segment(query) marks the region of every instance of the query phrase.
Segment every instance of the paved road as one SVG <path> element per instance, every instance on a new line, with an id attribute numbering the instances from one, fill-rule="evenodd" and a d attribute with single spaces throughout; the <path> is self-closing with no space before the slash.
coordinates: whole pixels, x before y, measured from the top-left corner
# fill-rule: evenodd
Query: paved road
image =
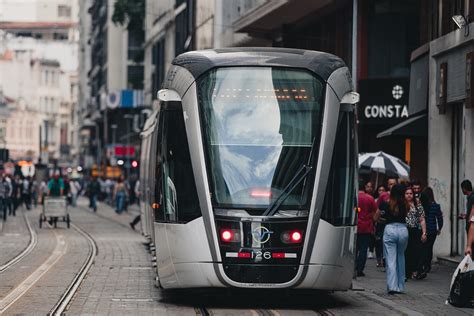
<path id="1" fill-rule="evenodd" d="M 366 276 L 354 282 L 355 290 L 331 294 L 311 291 L 286 292 L 263 291 L 232 291 L 223 290 L 209 291 L 173 291 L 165 294 L 154 286 L 154 273 L 151 267 L 151 258 L 144 244 L 145 240 L 138 232 L 132 230 L 128 224 L 138 211 L 132 207 L 129 212 L 118 216 L 108 205 L 100 204 L 97 215 L 88 210 L 86 199 L 81 199 L 78 207 L 70 210 L 72 222 L 87 231 L 97 243 L 98 251 L 94 263 L 66 311 L 67 315 L 351 315 L 448 315 L 459 315 L 472 314 L 472 310 L 457 309 L 445 304 L 452 268 L 436 265 L 428 278 L 422 281 L 409 281 L 406 295 L 388 296 L 385 290 L 385 274 L 376 268 L 374 260 L 367 260 Z M 61 222 L 58 229 L 47 228 L 39 229 L 37 222 L 39 209 L 26 213 L 38 235 L 38 243 L 33 251 L 11 268 L 0 274 L 0 305 L 10 295 L 19 289 L 36 273 L 37 279 L 24 294 L 9 306 L 4 315 L 32 314 L 45 315 L 53 306 L 78 272 L 92 249 L 85 237 L 73 229 L 66 229 Z M 0 235 L 0 260 L 6 261 L 24 248 L 28 243 L 26 223 L 18 216 L 6 222 Z M 10 235 L 14 230 L 20 235 Z M 41 276 L 37 271 L 44 272 Z"/>

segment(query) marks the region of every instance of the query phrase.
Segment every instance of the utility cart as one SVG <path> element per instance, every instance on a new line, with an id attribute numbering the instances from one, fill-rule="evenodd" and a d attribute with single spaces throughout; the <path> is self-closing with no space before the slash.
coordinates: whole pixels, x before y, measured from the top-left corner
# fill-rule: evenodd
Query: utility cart
<path id="1" fill-rule="evenodd" d="M 58 220 L 66 222 L 68 228 L 70 228 L 70 219 L 66 197 L 45 197 L 42 214 L 40 214 L 39 223 L 39 227 L 42 228 L 43 222 L 47 221 L 56 228 Z"/>

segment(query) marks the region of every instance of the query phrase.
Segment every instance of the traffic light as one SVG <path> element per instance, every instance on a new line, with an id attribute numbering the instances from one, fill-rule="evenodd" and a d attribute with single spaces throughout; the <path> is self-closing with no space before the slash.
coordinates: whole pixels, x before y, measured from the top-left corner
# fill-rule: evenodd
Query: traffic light
<path id="1" fill-rule="evenodd" d="M 134 159 L 131 163 L 131 165 L 133 168 L 137 168 L 138 166 L 138 162 L 135 160 Z"/>

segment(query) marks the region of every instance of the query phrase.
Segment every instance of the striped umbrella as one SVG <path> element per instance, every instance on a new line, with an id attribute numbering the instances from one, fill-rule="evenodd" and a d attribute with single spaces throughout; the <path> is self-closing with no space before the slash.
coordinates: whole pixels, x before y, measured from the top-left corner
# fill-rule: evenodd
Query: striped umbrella
<path id="1" fill-rule="evenodd" d="M 381 151 L 373 153 L 367 153 L 359 154 L 359 168 L 374 171 L 378 173 L 383 173 L 389 176 L 396 176 L 400 178 L 409 178 L 410 167 L 400 159 L 391 155 L 385 153 Z"/>

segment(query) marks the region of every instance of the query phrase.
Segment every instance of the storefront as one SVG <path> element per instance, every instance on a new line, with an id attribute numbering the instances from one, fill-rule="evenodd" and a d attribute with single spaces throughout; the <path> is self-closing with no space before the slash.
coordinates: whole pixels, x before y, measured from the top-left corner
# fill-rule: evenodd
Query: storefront
<path id="1" fill-rule="evenodd" d="M 406 78 L 373 78 L 359 81 L 359 91 L 361 98 L 358 106 L 359 134 L 359 152 L 365 152 L 384 151 L 405 161 L 411 168 L 410 178 L 426 182 L 426 157 L 427 153 L 426 138 L 427 129 L 426 122 L 426 116 L 409 117 L 409 94 L 410 80 Z"/>

